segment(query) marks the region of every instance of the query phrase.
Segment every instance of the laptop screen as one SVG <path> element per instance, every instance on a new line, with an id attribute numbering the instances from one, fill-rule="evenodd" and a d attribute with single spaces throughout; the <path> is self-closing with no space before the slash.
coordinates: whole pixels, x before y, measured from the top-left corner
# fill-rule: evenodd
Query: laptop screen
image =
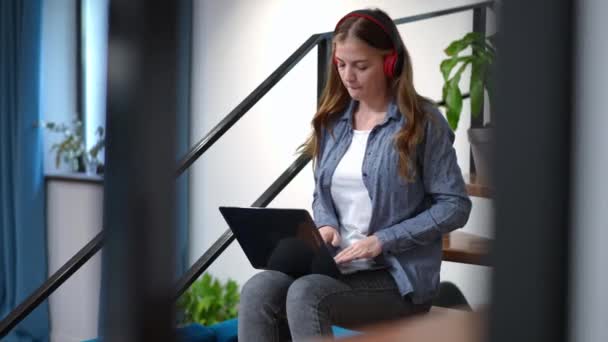
<path id="1" fill-rule="evenodd" d="M 313 273 L 337 273 L 337 268 L 317 231 L 313 220 L 306 210 L 300 209 L 256 208 L 220 207 L 220 211 L 226 220 L 235 237 L 254 268 L 276 270 L 295 276 Z"/>

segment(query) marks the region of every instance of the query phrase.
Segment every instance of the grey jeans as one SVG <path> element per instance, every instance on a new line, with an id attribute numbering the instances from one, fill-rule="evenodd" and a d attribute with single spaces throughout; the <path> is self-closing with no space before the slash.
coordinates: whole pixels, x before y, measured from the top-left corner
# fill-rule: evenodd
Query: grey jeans
<path id="1" fill-rule="evenodd" d="M 242 289 L 238 321 L 238 338 L 239 342 L 256 341 L 272 342 L 279 341 L 301 341 L 314 336 L 332 336 L 331 324 L 347 327 L 393 319 L 428 311 L 431 303 L 413 304 L 408 297 L 402 297 L 393 279 L 387 270 L 379 270 L 354 273 L 336 278 L 318 274 L 308 275 L 295 279 L 283 273 L 274 271 L 264 271 L 255 275 L 245 283 Z"/>

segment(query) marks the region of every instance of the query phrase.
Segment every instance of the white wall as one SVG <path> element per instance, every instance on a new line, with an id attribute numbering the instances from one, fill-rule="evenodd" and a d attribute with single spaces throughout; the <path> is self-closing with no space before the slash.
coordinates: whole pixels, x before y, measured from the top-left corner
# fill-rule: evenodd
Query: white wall
<path id="1" fill-rule="evenodd" d="M 101 183 L 80 182 L 57 180 L 47 180 L 47 223 L 48 267 L 49 276 L 55 272 L 62 266 L 77 252 L 89 242 L 101 231 L 102 221 L 102 210 L 103 188 Z M 101 254 L 98 252 L 49 297 L 51 328 L 51 341 L 75 342 L 98 337 L 97 332 L 100 280 L 101 276 Z"/>
<path id="2" fill-rule="evenodd" d="M 63 122 L 69 122 L 77 116 L 76 99 L 76 51 L 75 4 L 73 0 L 49 0 L 43 1 L 42 24 L 41 77 L 41 103 L 42 119 L 46 121 Z M 49 153 L 52 144 L 62 139 L 60 135 L 45 131 L 43 143 L 45 153 L 44 168 L 46 172 L 56 170 L 55 163 L 55 153 Z M 67 165 L 62 162 L 61 170 L 68 170 Z"/>
<path id="3" fill-rule="evenodd" d="M 470 0 L 449 1 L 435 0 L 401 1 L 397 0 L 299 1 L 248 1 L 195 1 L 194 21 L 193 92 L 191 130 L 192 144 L 201 138 L 257 86 L 313 33 L 332 31 L 337 20 L 350 10 L 365 7 L 380 7 L 396 18 L 478 2 Z M 294 160 L 296 148 L 304 141 L 309 132 L 311 119 L 316 107 L 316 50 L 313 50 L 231 130 L 194 165 L 191 171 L 191 231 L 190 236 L 191 262 L 195 261 L 227 228 L 217 209 L 221 205 L 249 206 Z M 442 82 L 439 66 L 445 46 L 472 29 L 472 11 L 400 26 L 401 33 L 413 59 L 416 88 L 420 93 L 434 99 L 440 99 Z M 444 263 L 442 279 L 453 281 L 462 287 L 468 299 L 474 304 L 486 303 L 489 269 L 483 267 Z M 221 278 L 233 278 L 242 284 L 255 272 L 235 242 L 208 270 Z M 311 166 L 303 170 L 270 206 L 277 207 L 300 207 L 310 210 L 313 185 Z M 492 204 L 487 200 L 475 199 L 473 213 L 465 230 L 492 236 L 491 222 Z M 466 130 L 470 118 L 469 111 L 465 108 L 457 138 L 456 147 L 461 168 L 468 171 L 469 151 Z"/>

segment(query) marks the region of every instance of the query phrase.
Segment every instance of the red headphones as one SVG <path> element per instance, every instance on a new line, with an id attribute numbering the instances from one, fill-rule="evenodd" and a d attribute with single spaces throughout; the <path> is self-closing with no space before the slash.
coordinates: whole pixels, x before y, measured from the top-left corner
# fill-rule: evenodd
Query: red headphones
<path id="1" fill-rule="evenodd" d="M 398 73 L 397 70 L 400 69 L 399 56 L 397 49 L 400 45 L 394 34 L 382 23 L 380 19 L 373 15 L 375 14 L 368 10 L 357 10 L 345 15 L 337 24 L 334 30 L 335 33 L 344 20 L 353 17 L 359 17 L 364 18 L 374 23 L 384 31 L 389 37 L 393 45 L 393 49 L 384 59 L 384 73 L 387 77 L 392 78 Z M 334 54 L 333 58 L 333 62 L 336 66 L 338 63 L 337 59 Z"/>

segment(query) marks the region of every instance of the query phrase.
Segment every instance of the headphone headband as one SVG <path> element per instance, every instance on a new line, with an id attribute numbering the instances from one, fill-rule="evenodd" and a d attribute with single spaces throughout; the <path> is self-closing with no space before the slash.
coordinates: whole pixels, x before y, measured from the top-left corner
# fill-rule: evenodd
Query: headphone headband
<path id="1" fill-rule="evenodd" d="M 385 32 L 389 38 L 393 46 L 392 51 L 389 55 L 385 56 L 384 67 L 384 73 L 389 77 L 393 77 L 400 72 L 401 67 L 400 64 L 403 57 L 403 48 L 402 48 L 398 37 L 398 33 L 386 26 L 373 12 L 366 10 L 356 10 L 346 15 L 338 21 L 334 30 L 335 33 L 347 18 L 356 17 L 363 18 L 372 22 L 375 24 Z M 338 64 L 334 55 L 333 60 L 334 64 Z"/>
<path id="2" fill-rule="evenodd" d="M 350 13 L 346 15 L 337 23 L 335 28 L 334 31 L 336 31 L 342 23 L 345 20 L 352 17 L 359 17 L 364 18 L 373 22 L 378 26 L 393 40 L 393 36 L 390 32 L 379 20 L 368 14 L 362 13 L 360 11 L 356 11 Z"/>

